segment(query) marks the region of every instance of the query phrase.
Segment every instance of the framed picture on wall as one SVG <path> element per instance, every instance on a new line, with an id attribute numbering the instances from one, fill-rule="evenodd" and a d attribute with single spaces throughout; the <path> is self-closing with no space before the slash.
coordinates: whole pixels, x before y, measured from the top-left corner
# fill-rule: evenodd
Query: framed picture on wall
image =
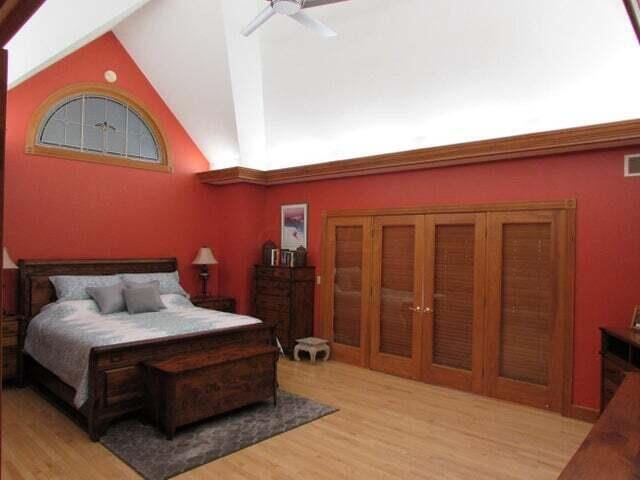
<path id="1" fill-rule="evenodd" d="M 638 38 L 638 41 L 640 41 L 640 0 L 624 0 L 624 2 L 631 20 L 631 22 Z"/>
<path id="2" fill-rule="evenodd" d="M 640 329 L 640 305 L 636 305 L 634 309 L 634 310 L 631 323 L 631 327 L 635 329 Z"/>
<path id="3" fill-rule="evenodd" d="M 307 249 L 308 223 L 308 204 L 292 204 L 281 206 L 281 249 L 295 250 L 301 246 Z"/>

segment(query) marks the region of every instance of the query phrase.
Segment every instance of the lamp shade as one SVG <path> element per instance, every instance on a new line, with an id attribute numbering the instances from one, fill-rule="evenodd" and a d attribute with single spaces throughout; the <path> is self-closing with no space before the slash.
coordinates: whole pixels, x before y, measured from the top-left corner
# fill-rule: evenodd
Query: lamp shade
<path id="1" fill-rule="evenodd" d="M 219 263 L 215 258 L 211 249 L 207 247 L 200 248 L 196 257 L 193 262 L 194 265 L 211 265 Z"/>
<path id="2" fill-rule="evenodd" d="M 16 269 L 18 268 L 16 264 L 14 263 L 9 254 L 6 247 L 3 247 L 3 255 L 2 268 L 5 269 Z"/>

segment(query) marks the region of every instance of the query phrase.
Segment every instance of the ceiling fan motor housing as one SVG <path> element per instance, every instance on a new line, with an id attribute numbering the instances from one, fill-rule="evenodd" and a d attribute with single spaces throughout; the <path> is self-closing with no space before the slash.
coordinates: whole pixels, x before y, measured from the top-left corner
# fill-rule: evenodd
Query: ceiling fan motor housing
<path id="1" fill-rule="evenodd" d="M 277 13 L 289 16 L 294 14 L 298 12 L 302 9 L 303 5 L 303 0 L 272 0 L 271 3 L 272 7 Z"/>
<path id="2" fill-rule="evenodd" d="M 261 11 L 241 32 L 243 36 L 248 37 L 266 22 L 275 15 L 283 15 L 288 17 L 305 27 L 324 37 L 334 37 L 338 34 L 332 30 L 321 22 L 301 11 L 302 9 L 334 3 L 338 3 L 347 0 L 266 0 L 268 6 Z"/>

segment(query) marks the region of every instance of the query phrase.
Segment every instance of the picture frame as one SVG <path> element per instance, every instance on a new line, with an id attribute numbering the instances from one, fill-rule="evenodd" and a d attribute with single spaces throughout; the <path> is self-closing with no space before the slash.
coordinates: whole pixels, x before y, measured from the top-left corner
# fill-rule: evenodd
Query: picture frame
<path id="1" fill-rule="evenodd" d="M 307 249 L 308 229 L 308 203 L 299 203 L 297 204 L 291 204 L 281 205 L 281 249 L 294 250 L 301 246 Z"/>
<path id="2" fill-rule="evenodd" d="M 625 5 L 637 37 L 640 43 L 640 0 L 624 0 Z"/>
<path id="3" fill-rule="evenodd" d="M 640 305 L 636 305 L 634 309 L 634 310 L 631 322 L 631 327 L 634 329 L 640 330 Z"/>

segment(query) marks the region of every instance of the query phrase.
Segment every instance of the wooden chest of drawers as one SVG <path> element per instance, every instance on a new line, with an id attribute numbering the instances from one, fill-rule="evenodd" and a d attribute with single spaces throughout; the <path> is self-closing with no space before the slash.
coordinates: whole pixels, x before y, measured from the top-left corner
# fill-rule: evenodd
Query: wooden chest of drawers
<path id="1" fill-rule="evenodd" d="M 11 315 L 6 315 L 2 321 L 2 381 L 15 380 L 20 381 L 22 376 L 22 357 L 21 352 L 23 341 L 23 326 L 22 317 Z"/>
<path id="2" fill-rule="evenodd" d="M 254 313 L 257 318 L 276 325 L 276 334 L 286 354 L 291 355 L 297 338 L 312 336 L 313 330 L 315 267 L 273 267 L 257 265 L 255 269 L 254 306 Z"/>
<path id="3" fill-rule="evenodd" d="M 145 410 L 148 417 L 164 428 L 168 438 L 173 438 L 176 428 L 270 398 L 275 402 L 277 397 L 277 378 L 276 374 L 277 352 L 276 347 L 265 345 L 248 345 L 246 346 L 231 346 L 210 351 L 187 354 L 156 362 L 148 362 L 144 364 L 146 371 L 146 391 Z"/>
<path id="4" fill-rule="evenodd" d="M 601 412 L 603 412 L 624 380 L 627 372 L 640 372 L 640 332 L 629 328 L 601 328 Z"/>

